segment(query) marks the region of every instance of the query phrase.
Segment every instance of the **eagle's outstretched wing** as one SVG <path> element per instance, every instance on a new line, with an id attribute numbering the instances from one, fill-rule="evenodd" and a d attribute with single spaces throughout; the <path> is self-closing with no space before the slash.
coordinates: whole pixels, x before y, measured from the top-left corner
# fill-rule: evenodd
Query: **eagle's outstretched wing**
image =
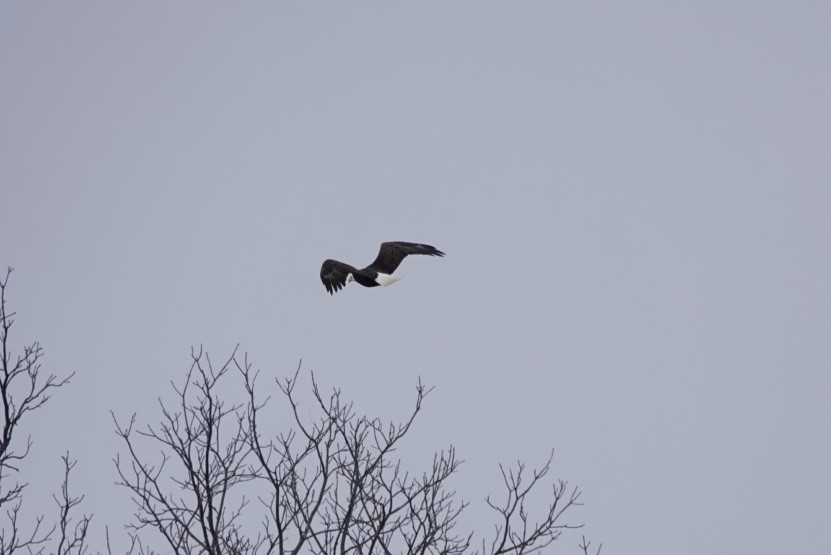
<path id="1" fill-rule="evenodd" d="M 372 269 L 385 274 L 392 274 L 400 264 L 405 257 L 412 254 L 418 254 L 444 257 L 444 253 L 429 245 L 404 242 L 386 242 L 381 245 L 379 253 L 377 257 L 373 263 L 365 269 Z"/>
<path id="2" fill-rule="evenodd" d="M 320 273 L 320 277 L 327 291 L 331 294 L 341 289 L 346 285 L 347 274 L 358 272 L 355 268 L 347 264 L 335 260 L 327 259 L 322 265 Z"/>

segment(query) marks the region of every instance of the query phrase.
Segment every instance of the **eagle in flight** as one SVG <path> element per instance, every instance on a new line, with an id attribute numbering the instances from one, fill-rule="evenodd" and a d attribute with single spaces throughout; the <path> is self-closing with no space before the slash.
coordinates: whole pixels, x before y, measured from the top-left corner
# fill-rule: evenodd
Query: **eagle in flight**
<path id="1" fill-rule="evenodd" d="M 324 261 L 321 268 L 320 277 L 327 291 L 331 294 L 345 287 L 346 283 L 354 281 L 366 287 L 388 286 L 401 278 L 391 275 L 406 256 L 413 254 L 436 256 L 444 257 L 444 253 L 429 245 L 405 242 L 386 242 L 381 245 L 379 253 L 375 260 L 368 266 L 360 270 L 350 265 L 334 260 L 329 259 Z"/>

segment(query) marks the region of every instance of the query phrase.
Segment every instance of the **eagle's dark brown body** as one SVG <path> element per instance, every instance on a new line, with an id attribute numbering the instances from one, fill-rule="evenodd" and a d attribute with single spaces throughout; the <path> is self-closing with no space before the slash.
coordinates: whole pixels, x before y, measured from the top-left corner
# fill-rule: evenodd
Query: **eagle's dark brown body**
<path id="1" fill-rule="evenodd" d="M 320 278 L 330 295 L 341 289 L 350 281 L 354 281 L 366 287 L 375 287 L 379 285 L 388 285 L 399 279 L 391 275 L 397 268 L 405 257 L 412 254 L 418 254 L 444 257 L 444 253 L 429 245 L 405 242 L 385 242 L 381 246 L 378 256 L 372 264 L 360 270 L 350 265 L 335 260 L 327 259 L 321 267 Z"/>

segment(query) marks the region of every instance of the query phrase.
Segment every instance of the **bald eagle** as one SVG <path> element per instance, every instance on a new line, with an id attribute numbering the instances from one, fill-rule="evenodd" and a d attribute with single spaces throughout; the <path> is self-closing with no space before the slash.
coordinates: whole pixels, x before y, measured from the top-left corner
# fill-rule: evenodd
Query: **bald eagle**
<path id="1" fill-rule="evenodd" d="M 321 280 L 329 293 L 333 294 L 343 288 L 348 282 L 355 281 L 365 287 L 388 286 L 401 278 L 391 275 L 407 255 L 417 254 L 444 257 L 444 253 L 429 245 L 405 242 L 386 242 L 381 245 L 377 258 L 368 266 L 360 270 L 345 263 L 329 259 L 323 262 L 320 273 Z"/>

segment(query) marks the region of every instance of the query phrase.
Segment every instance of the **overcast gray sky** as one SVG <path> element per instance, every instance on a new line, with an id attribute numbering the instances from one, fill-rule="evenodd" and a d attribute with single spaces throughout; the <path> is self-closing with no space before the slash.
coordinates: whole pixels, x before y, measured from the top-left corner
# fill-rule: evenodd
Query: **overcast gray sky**
<path id="1" fill-rule="evenodd" d="M 556 447 L 555 474 L 584 489 L 586 533 L 611 553 L 831 553 L 831 69 L 831 5 L 827 2 L 395 2 L 121 3 L 3 2 L 0 16 L 0 266 L 15 266 L 9 293 L 17 343 L 41 341 L 48 371 L 77 372 L 74 382 L 28 422 L 36 444 L 27 463 L 32 509 L 49 510 L 60 478 L 59 455 L 68 448 L 79 460 L 74 486 L 85 493 L 101 538 L 104 523 L 116 528 L 130 516 L 127 493 L 117 489 L 111 459 L 119 450 L 108 411 L 157 423 L 157 398 L 185 374 L 191 345 L 202 344 L 219 360 L 239 344 L 266 376 L 286 376 L 302 361 L 326 387 L 341 387 L 362 411 L 388 419 L 405 417 L 418 376 L 437 388 L 403 453 L 420 462 L 452 442 L 466 462 L 454 485 L 472 504 L 470 523 L 490 529 L 481 497 L 499 490 L 498 463 L 522 459 L 538 464 Z M 406 259 L 394 287 L 369 290 L 354 285 L 330 298 L 317 277 L 325 257 L 364 266 L 387 239 L 430 243 L 448 257 Z M 568 536 L 555 550 L 573 554 L 577 536 Z"/>

